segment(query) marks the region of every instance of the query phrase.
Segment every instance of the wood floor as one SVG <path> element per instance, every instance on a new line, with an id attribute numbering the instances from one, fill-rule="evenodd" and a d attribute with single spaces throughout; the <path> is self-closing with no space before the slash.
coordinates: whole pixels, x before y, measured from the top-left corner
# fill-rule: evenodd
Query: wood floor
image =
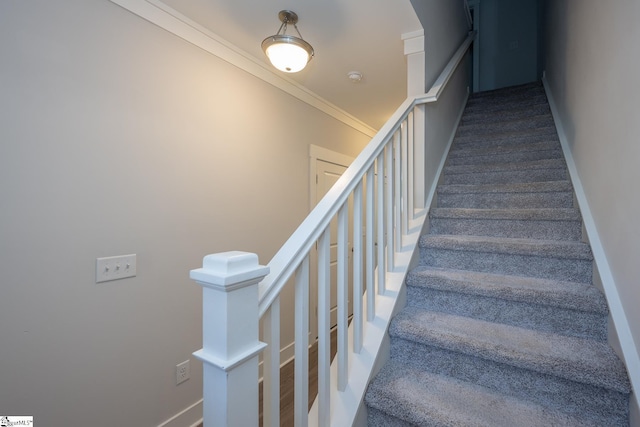
<path id="1" fill-rule="evenodd" d="M 280 400 L 280 409 L 281 427 L 289 427 L 294 426 L 294 389 L 295 385 L 294 373 L 295 361 L 293 360 L 281 367 L 280 378 L 281 393 Z M 311 407 L 314 400 L 317 395 L 318 379 L 318 346 L 316 341 L 309 349 L 309 408 Z M 337 347 L 337 333 L 335 327 L 331 332 L 331 359 L 333 360 Z M 262 383 L 259 384 L 259 423 L 262 427 L 262 395 Z M 202 423 L 197 427 L 203 427 Z"/>

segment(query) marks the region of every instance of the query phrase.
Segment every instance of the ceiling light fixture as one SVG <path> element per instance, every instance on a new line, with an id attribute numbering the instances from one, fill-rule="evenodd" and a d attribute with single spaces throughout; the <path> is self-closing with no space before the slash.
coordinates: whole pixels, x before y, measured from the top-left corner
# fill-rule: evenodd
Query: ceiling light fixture
<path id="1" fill-rule="evenodd" d="M 314 53 L 313 47 L 303 39 L 297 27 L 298 17 L 295 12 L 288 10 L 283 10 L 277 15 L 282 23 L 276 35 L 270 36 L 264 39 L 262 43 L 262 48 L 274 67 L 282 71 L 290 73 L 294 73 L 302 70 L 313 57 Z M 288 24 L 293 25 L 299 37 L 286 34 Z"/>

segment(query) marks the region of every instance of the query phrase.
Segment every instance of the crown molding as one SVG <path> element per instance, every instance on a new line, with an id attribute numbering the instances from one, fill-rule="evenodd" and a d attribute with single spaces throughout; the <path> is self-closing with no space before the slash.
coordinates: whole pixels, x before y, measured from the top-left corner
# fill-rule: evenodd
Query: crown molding
<path id="1" fill-rule="evenodd" d="M 341 122 L 366 135 L 372 137 L 376 134 L 376 130 L 355 117 L 289 78 L 276 73 L 266 64 L 197 23 L 159 0 L 109 0 L 113 3 L 188 42 L 258 78 L 278 88 Z"/>

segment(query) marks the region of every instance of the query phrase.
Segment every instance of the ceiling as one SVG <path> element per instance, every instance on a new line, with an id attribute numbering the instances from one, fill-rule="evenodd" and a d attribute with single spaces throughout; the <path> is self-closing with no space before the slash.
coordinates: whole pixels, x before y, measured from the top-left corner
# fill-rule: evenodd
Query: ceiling
<path id="1" fill-rule="evenodd" d="M 409 0 L 161 0 L 166 4 L 261 61 L 269 63 L 261 48 L 261 42 L 265 38 L 276 33 L 280 25 L 278 14 L 279 10 L 288 9 L 297 13 L 299 17 L 298 28 L 303 38 L 311 44 L 315 51 L 315 57 L 302 72 L 286 75 L 298 83 L 377 130 L 406 98 L 406 66 L 401 35 L 423 29 Z M 360 71 L 364 78 L 358 83 L 352 83 L 346 75 L 351 71 Z"/>

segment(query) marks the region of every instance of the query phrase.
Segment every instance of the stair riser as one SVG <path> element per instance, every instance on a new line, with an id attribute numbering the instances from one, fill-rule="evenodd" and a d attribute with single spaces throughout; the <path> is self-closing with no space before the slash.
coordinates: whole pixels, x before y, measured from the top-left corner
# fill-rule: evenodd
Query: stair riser
<path id="1" fill-rule="evenodd" d="M 407 291 L 408 305 L 429 310 L 469 317 L 483 320 L 563 335 L 605 341 L 607 334 L 607 317 L 604 315 L 558 308 L 523 302 L 444 291 L 424 287 L 408 286 Z"/>
<path id="2" fill-rule="evenodd" d="M 438 192 L 438 207 L 449 208 L 501 209 L 506 208 L 522 209 L 531 208 L 569 208 L 573 207 L 573 195 L 569 192 L 527 193 L 465 193 L 461 194 L 457 193 L 444 193 Z"/>
<path id="3" fill-rule="evenodd" d="M 496 111 L 507 110 L 514 107 L 521 108 L 525 106 L 538 105 L 548 105 L 547 99 L 544 93 L 532 91 L 532 92 L 520 94 L 514 98 L 509 97 L 510 99 L 506 100 L 502 97 L 493 97 L 489 96 L 485 97 L 470 97 L 466 107 L 469 111 L 482 110 Z"/>
<path id="4" fill-rule="evenodd" d="M 538 118 L 525 120 L 517 120 L 505 121 L 497 123 L 485 123 L 487 122 L 460 125 L 456 133 L 456 136 L 461 137 L 469 135 L 474 135 L 480 137 L 483 135 L 489 135 L 498 132 L 527 132 L 541 128 L 548 127 L 553 127 L 554 123 L 551 115 Z"/>
<path id="5" fill-rule="evenodd" d="M 462 120 L 469 118 L 474 119 L 482 117 L 492 118 L 495 120 L 502 115 L 517 114 L 526 114 L 528 111 L 544 109 L 548 112 L 549 110 L 549 106 L 546 102 L 546 98 L 535 98 L 526 103 L 513 105 L 505 104 L 473 103 L 466 106 L 463 115 Z M 530 115 L 525 116 L 530 118 Z"/>
<path id="6" fill-rule="evenodd" d="M 540 160 L 559 159 L 564 158 L 561 149 L 548 149 L 550 150 L 528 151 L 512 151 L 501 154 L 497 153 L 493 153 L 484 155 L 482 154 L 470 156 L 457 156 L 453 155 L 448 158 L 447 164 L 452 166 L 490 164 L 502 163 L 523 162 Z"/>
<path id="7" fill-rule="evenodd" d="M 470 111 L 462 117 L 461 122 L 462 125 L 478 123 L 500 123 L 506 120 L 515 119 L 525 119 L 531 117 L 531 115 L 537 115 L 550 114 L 550 109 L 548 105 L 544 104 L 540 104 L 521 108 L 508 109 L 501 112 L 487 112 L 480 110 L 474 112 Z"/>
<path id="8" fill-rule="evenodd" d="M 502 88 L 486 91 L 474 93 L 471 95 L 471 99 L 475 100 L 482 99 L 498 99 L 503 100 L 508 97 L 509 100 L 520 97 L 524 97 L 527 99 L 533 96 L 542 96 L 545 94 L 543 86 L 538 83 L 527 83 L 525 84 Z"/>
<path id="9" fill-rule="evenodd" d="M 481 252 L 421 247 L 420 252 L 421 263 L 427 266 L 483 272 L 497 274 L 516 275 L 582 283 L 591 283 L 592 277 L 592 261 L 580 259 L 565 259 L 526 255 L 518 255 L 490 252 Z"/>
<path id="10" fill-rule="evenodd" d="M 535 239 L 580 241 L 582 232 L 581 223 L 577 221 L 512 220 L 504 219 L 471 219 L 449 218 L 431 218 L 431 234 L 468 235 L 513 238 L 528 238 Z"/>
<path id="11" fill-rule="evenodd" d="M 557 181 L 568 180 L 566 169 L 541 169 L 513 171 L 489 172 L 468 173 L 460 174 L 449 174 L 445 168 L 444 179 L 444 184 L 498 184 L 521 183 L 534 182 Z"/>
<path id="12" fill-rule="evenodd" d="M 434 269 L 430 275 L 419 267 L 409 273 L 406 280 L 406 286 L 425 287 L 437 290 L 470 294 L 491 298 L 504 299 L 523 302 L 528 302 L 570 310 L 598 313 L 604 316 L 608 316 L 608 311 L 604 297 L 594 286 L 577 285 L 581 290 L 576 289 L 576 285 L 563 282 L 555 282 L 552 289 L 547 283 L 540 283 L 531 287 L 527 285 L 519 286 L 519 278 L 511 277 L 502 277 L 496 282 L 494 278 L 482 276 L 476 276 L 474 272 L 470 272 L 473 277 L 460 277 L 457 270 L 453 270 L 453 277 L 447 274 L 442 274 Z"/>
<path id="13" fill-rule="evenodd" d="M 385 413 L 374 408 L 369 407 L 367 410 L 367 427 L 416 427 L 412 424 L 404 421 L 389 415 Z"/>
<path id="14" fill-rule="evenodd" d="M 504 394 L 553 408 L 575 416 L 589 416 L 598 421 L 601 426 L 617 426 L 628 425 L 628 398 L 620 393 L 589 385 L 579 383 L 517 367 L 480 358 L 400 338 L 392 334 L 391 343 L 391 358 L 403 364 L 417 366 L 426 371 L 448 376 L 464 381 L 468 381 Z"/>
<path id="15" fill-rule="evenodd" d="M 536 143 L 548 141 L 557 141 L 556 131 L 555 128 L 549 127 L 535 130 L 521 131 L 515 131 L 504 133 L 498 133 L 482 135 L 473 134 L 460 136 L 457 136 L 454 141 L 454 146 L 456 149 L 461 148 L 467 149 L 491 147 L 496 146 L 511 146 L 529 143 Z"/>
<path id="16" fill-rule="evenodd" d="M 541 140 L 529 140 L 528 136 L 523 141 L 517 142 L 513 140 L 487 140 L 471 143 L 455 143 L 450 150 L 448 157 L 452 158 L 465 157 L 470 157 L 486 155 L 493 155 L 526 152 L 542 151 L 557 150 L 561 150 L 561 146 L 558 142 L 551 139 Z M 479 145 L 481 146 L 472 147 L 468 145 Z"/>

